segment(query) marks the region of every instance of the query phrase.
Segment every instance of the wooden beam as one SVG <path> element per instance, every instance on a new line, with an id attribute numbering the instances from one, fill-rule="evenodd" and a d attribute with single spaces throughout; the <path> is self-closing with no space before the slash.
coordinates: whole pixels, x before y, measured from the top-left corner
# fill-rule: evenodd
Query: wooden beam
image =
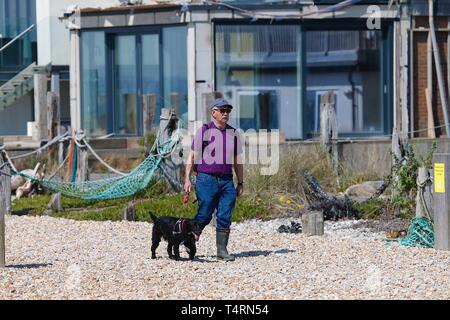
<path id="1" fill-rule="evenodd" d="M 448 169 L 450 168 L 450 154 L 433 154 L 433 161 L 434 176 L 433 183 L 434 184 L 433 191 L 434 223 L 435 243 L 435 248 L 442 250 L 450 250 L 450 182 Z"/>
<path id="2" fill-rule="evenodd" d="M 40 141 L 48 139 L 47 128 L 47 96 L 46 98 L 47 90 L 47 73 L 43 70 L 35 71 L 34 78 L 34 88 L 35 122 L 35 135 L 34 140 Z"/>

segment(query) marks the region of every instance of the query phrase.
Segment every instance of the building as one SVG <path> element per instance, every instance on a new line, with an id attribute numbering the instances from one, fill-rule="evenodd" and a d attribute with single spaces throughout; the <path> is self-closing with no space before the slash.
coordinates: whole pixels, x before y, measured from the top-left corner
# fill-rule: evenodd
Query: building
<path id="1" fill-rule="evenodd" d="M 263 4 L 259 1 L 246 1 L 246 5 L 229 6 L 225 0 L 222 4 L 204 2 L 181 5 L 163 4 L 108 8 L 101 10 L 83 9 L 71 18 L 72 46 L 80 48 L 79 63 L 74 62 L 77 87 L 76 106 L 72 111 L 72 123 L 92 136 L 114 133 L 118 135 L 142 135 L 142 101 L 144 94 L 156 96 L 156 115 L 161 107 L 176 106 L 186 127 L 198 120 L 206 121 L 205 108 L 209 102 L 213 91 L 221 91 L 233 104 L 236 110 L 232 114 L 231 124 L 243 129 L 280 129 L 288 140 L 311 139 L 319 132 L 320 95 L 327 91 L 335 92 L 340 137 L 378 137 L 391 133 L 393 124 L 393 29 L 399 10 L 388 7 L 387 1 L 364 1 L 360 4 L 345 7 L 336 11 L 306 15 L 301 19 L 295 16 L 312 8 L 308 5 L 276 3 Z M 379 29 L 368 29 L 367 22 L 372 13 L 367 10 L 370 4 L 378 4 L 381 19 Z M 340 1 L 316 1 L 318 10 L 326 9 Z M 238 8 L 252 13 L 247 14 Z"/>
<path id="2" fill-rule="evenodd" d="M 352 1 L 330 0 L 302 1 L 187 1 L 176 5 L 169 1 L 144 2 L 140 5 L 120 5 L 118 1 L 103 1 L 101 8 L 93 8 L 89 1 L 75 1 L 79 7 L 66 10 L 69 3 L 57 4 L 49 0 L 45 15 L 50 20 L 37 30 L 38 66 L 51 65 L 51 83 L 60 83 L 60 88 L 50 84 L 48 90 L 60 91 L 62 121 L 93 138 L 112 134 L 117 137 L 143 136 L 143 99 L 150 96 L 158 115 L 162 107 L 175 107 L 185 127 L 191 129 L 196 121 L 207 121 L 206 107 L 211 100 L 214 91 L 221 91 L 235 106 L 230 123 L 242 129 L 279 129 L 287 140 L 313 140 L 318 134 L 320 123 L 320 96 L 327 91 L 334 92 L 340 138 L 389 141 L 394 126 L 403 138 L 433 136 L 427 130 L 431 116 L 427 108 L 425 88 L 430 87 L 434 131 L 438 137 L 445 134 L 445 114 L 439 94 L 438 77 L 447 81 L 448 22 L 450 14 L 450 4 L 435 0 L 434 11 L 437 37 L 440 48 L 442 78 L 428 74 L 429 56 L 427 52 L 429 9 L 427 0 L 368 0 Z M 40 34 L 51 34 L 49 40 Z M 63 24 L 60 18 L 65 9 Z M 157 115 L 154 124 L 159 124 Z"/>
<path id="3" fill-rule="evenodd" d="M 38 7 L 35 0 L 0 0 L 0 136 L 23 136 L 31 135 L 34 123 L 35 131 L 41 121 L 35 121 L 44 116 L 39 105 L 39 98 L 35 96 L 35 74 L 43 74 L 47 80 L 42 91 L 53 91 L 59 95 L 61 107 L 61 122 L 67 129 L 70 125 L 69 64 L 70 60 L 70 33 L 65 24 L 61 19 L 68 8 L 75 3 L 81 6 L 104 7 L 115 5 L 118 1 L 106 0 L 101 1 L 87 0 L 70 1 L 66 0 L 39 0 Z M 45 135 L 39 137 L 46 139 Z M 47 123 L 43 123 L 44 129 Z"/>

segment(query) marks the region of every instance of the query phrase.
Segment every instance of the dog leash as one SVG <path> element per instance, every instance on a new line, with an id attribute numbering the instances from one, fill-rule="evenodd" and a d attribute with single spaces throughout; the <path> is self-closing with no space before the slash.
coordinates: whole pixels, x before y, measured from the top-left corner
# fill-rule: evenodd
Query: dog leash
<path id="1" fill-rule="evenodd" d="M 184 209 L 186 207 L 189 201 L 190 194 L 189 190 L 187 193 L 186 191 L 183 199 L 183 205 L 182 205 Z"/>
<path id="2" fill-rule="evenodd" d="M 181 234 L 183 232 L 185 223 L 184 214 L 184 209 L 183 212 L 181 216 L 175 224 L 174 229 L 172 233 L 175 235 L 177 234 Z M 185 209 L 189 201 L 190 193 L 191 192 L 185 192 L 185 194 L 183 199 L 182 208 Z"/>

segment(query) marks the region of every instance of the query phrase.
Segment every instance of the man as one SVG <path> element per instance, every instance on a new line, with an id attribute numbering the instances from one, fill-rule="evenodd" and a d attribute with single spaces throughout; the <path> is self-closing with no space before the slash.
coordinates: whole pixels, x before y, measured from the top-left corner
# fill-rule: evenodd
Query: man
<path id="1" fill-rule="evenodd" d="M 192 143 L 191 151 L 187 162 L 184 188 L 185 192 L 190 192 L 192 187 L 190 176 L 193 168 L 197 175 L 195 188 L 199 206 L 195 219 L 199 222 L 202 229 L 211 221 L 213 212 L 217 209 L 216 218 L 216 234 L 217 260 L 233 261 L 235 257 L 229 254 L 227 250 L 232 215 L 237 197 L 243 194 L 243 166 L 241 157 L 242 149 L 241 141 L 238 137 L 236 129 L 227 124 L 232 107 L 227 100 L 221 98 L 215 100 L 210 106 L 210 110 L 213 121 L 202 126 L 197 132 Z M 238 184 L 234 188 L 232 167 L 236 173 Z"/>

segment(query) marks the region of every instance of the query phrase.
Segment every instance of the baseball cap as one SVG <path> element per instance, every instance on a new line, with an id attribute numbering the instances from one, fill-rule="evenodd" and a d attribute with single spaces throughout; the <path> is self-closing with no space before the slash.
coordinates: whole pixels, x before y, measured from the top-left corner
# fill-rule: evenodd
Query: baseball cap
<path id="1" fill-rule="evenodd" d="M 231 104 L 225 99 L 221 98 L 214 100 L 212 104 L 210 105 L 210 109 L 224 107 L 228 107 L 232 109 L 233 108 Z"/>

